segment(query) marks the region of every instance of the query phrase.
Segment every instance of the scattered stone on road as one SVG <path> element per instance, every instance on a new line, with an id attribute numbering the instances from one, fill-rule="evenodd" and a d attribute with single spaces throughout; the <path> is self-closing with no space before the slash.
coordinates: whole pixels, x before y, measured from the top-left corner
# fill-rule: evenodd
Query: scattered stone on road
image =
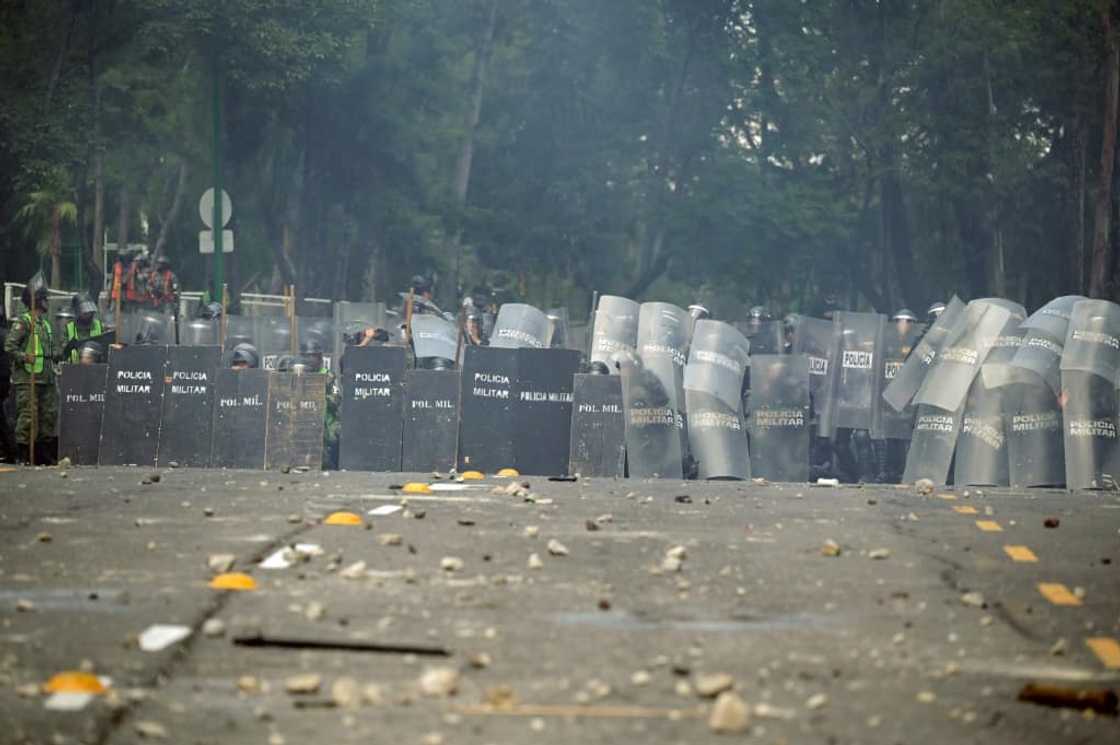
<path id="1" fill-rule="evenodd" d="M 738 734 L 748 731 L 750 715 L 748 706 L 740 696 L 732 691 L 723 691 L 717 698 L 711 710 L 708 722 L 709 727 L 713 732 L 721 734 Z"/>

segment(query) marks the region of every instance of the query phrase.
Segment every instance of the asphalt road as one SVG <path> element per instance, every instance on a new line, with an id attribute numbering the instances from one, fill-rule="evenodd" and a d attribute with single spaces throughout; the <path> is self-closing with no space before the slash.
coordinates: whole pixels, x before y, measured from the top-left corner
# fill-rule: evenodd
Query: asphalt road
<path id="1" fill-rule="evenodd" d="M 411 479 L 399 475 L 167 470 L 156 483 L 144 469 L 49 469 L 0 472 L 0 743 L 476 743 L 690 743 L 744 740 L 769 743 L 1120 743 L 1118 719 L 1017 701 L 1019 690 L 1029 682 L 1120 689 L 1120 661 L 1107 653 L 1120 636 L 1120 494 L 958 489 L 923 495 L 893 487 L 833 488 L 770 484 L 528 479 L 531 496 L 492 493 L 508 480 L 469 483 L 466 489 L 407 495 L 389 487 Z M 53 711 L 38 686 L 59 671 L 84 669 L 111 679 L 108 691 L 77 711 Z M 252 634 L 444 648 L 450 656 L 242 646 L 233 638 Z M 746 733 L 719 736 L 709 729 L 710 700 L 697 692 L 725 673 L 752 713 Z M 224 552 L 257 581 L 255 591 L 211 590 L 208 557 Z M 152 624 L 189 625 L 194 634 L 162 651 L 142 652 L 136 640 Z M 258 567 L 260 560 L 294 543 L 318 545 L 323 553 L 278 570 Z M 323 517 L 343 509 L 363 516 L 363 526 L 323 525 Z M 318 691 L 292 694 L 285 689 L 301 673 L 319 676 Z M 1063 584 L 1072 605 L 1058 605 L 1039 591 L 1039 583 Z M 1025 546 L 1037 561 L 1014 561 L 1006 546 Z M 201 633 L 210 619 L 222 620 L 220 637 Z M 387 516 L 367 513 L 403 502 L 405 507 Z"/>

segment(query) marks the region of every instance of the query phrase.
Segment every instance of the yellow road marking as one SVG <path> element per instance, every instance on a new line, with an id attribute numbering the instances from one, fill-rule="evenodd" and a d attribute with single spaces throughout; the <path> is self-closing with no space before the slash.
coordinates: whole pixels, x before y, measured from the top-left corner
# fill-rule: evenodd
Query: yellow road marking
<path id="1" fill-rule="evenodd" d="M 976 525 L 981 531 L 988 532 L 1001 532 L 1002 528 L 998 522 L 989 520 L 976 520 Z"/>
<path id="2" fill-rule="evenodd" d="M 938 495 L 939 498 L 945 500 L 952 501 L 958 499 L 954 494 L 943 493 Z"/>
<path id="3" fill-rule="evenodd" d="M 1020 562 L 1037 562 L 1038 558 L 1030 548 L 1026 546 L 1016 545 L 1006 545 L 1003 547 L 1005 552 L 1013 561 Z"/>
<path id="4" fill-rule="evenodd" d="M 1081 600 L 1075 595 L 1062 583 L 1038 583 L 1038 589 L 1043 596 L 1053 604 L 1061 606 L 1081 606 Z"/>
<path id="5" fill-rule="evenodd" d="M 977 514 L 977 509 L 971 506 L 954 505 L 952 509 L 959 514 L 973 515 Z"/>
<path id="6" fill-rule="evenodd" d="M 1086 643 L 1106 668 L 1113 669 L 1120 669 L 1120 643 L 1116 639 L 1104 637 L 1087 638 Z"/>
<path id="7" fill-rule="evenodd" d="M 13 467 L 7 466 L 0 466 L 0 473 L 8 473 L 15 472 L 19 469 Z"/>

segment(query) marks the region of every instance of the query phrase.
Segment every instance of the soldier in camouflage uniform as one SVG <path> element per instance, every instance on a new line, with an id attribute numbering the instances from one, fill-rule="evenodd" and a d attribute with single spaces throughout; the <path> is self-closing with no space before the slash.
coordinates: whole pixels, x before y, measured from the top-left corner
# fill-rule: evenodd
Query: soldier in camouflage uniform
<path id="1" fill-rule="evenodd" d="M 58 405 L 54 368 L 55 342 L 49 318 L 46 287 L 41 285 L 34 290 L 34 301 L 38 314 L 33 325 L 31 309 L 33 281 L 23 292 L 22 299 L 26 310 L 12 321 L 4 346 L 11 365 L 10 381 L 16 393 L 17 420 L 16 425 L 16 441 L 22 457 L 28 457 L 31 437 L 32 397 L 35 396 L 37 425 L 34 446 L 36 450 L 35 463 L 49 463 L 55 460 L 57 449 L 56 428 Z M 34 374 L 34 391 L 31 382 Z"/>
<path id="2" fill-rule="evenodd" d="M 318 337 L 310 336 L 300 346 L 302 361 L 308 372 L 327 375 L 326 388 L 326 404 L 323 441 L 323 469 L 337 469 L 338 465 L 340 422 L 339 416 L 342 394 L 334 372 L 326 368 L 324 362 L 324 345 Z"/>

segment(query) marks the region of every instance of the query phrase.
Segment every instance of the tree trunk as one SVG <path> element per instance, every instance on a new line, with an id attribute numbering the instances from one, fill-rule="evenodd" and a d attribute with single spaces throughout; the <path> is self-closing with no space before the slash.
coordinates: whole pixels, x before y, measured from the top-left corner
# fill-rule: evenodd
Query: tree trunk
<path id="1" fill-rule="evenodd" d="M 118 220 L 117 229 L 117 243 L 119 256 L 123 254 L 127 248 L 129 216 L 129 194 L 127 185 L 122 185 L 120 190 Z"/>
<path id="2" fill-rule="evenodd" d="M 1076 193 L 1074 199 L 1074 241 L 1076 249 L 1076 260 L 1072 280 L 1072 290 L 1076 295 L 1085 292 L 1086 245 L 1086 222 L 1085 218 L 1087 179 L 1087 157 L 1088 147 L 1087 124 L 1083 117 L 1079 115 L 1074 125 L 1074 151 L 1075 183 Z"/>
<path id="3" fill-rule="evenodd" d="M 51 260 L 51 275 L 50 286 L 57 289 L 62 289 L 61 250 L 61 220 L 59 207 L 52 208 L 51 221 L 50 254 Z"/>
<path id="4" fill-rule="evenodd" d="M 48 83 L 44 110 L 49 111 L 56 88 L 60 78 L 66 57 L 69 52 L 72 37 L 74 33 L 78 18 L 77 12 L 71 11 L 69 15 L 69 22 L 63 40 L 56 57 Z"/>
<path id="5" fill-rule="evenodd" d="M 169 234 L 178 216 L 187 184 L 188 168 L 186 160 L 182 160 L 180 164 L 176 189 L 170 209 L 163 219 L 154 252 L 156 256 L 163 256 Z"/>
<path id="6" fill-rule="evenodd" d="M 475 137 L 480 119 L 488 65 L 492 54 L 496 22 L 497 0 L 491 0 L 485 29 L 476 52 L 470 87 L 470 105 L 465 124 L 464 140 L 457 163 L 453 186 L 455 203 L 460 212 L 466 204 L 472 166 Z M 462 261 L 461 228 L 456 226 L 450 252 L 456 256 L 455 277 L 455 293 L 459 291 L 461 265 Z M 457 216 L 456 223 L 462 218 Z"/>
<path id="7" fill-rule="evenodd" d="M 1110 1 L 1101 9 L 1101 17 L 1107 45 L 1104 67 L 1105 84 L 1101 155 L 1096 196 L 1093 249 L 1089 286 L 1089 296 L 1096 298 L 1106 298 L 1111 290 L 1112 251 L 1110 237 L 1110 225 L 1112 201 L 1112 180 L 1114 167 L 1117 130 L 1117 101 L 1120 84 L 1120 40 L 1114 30 Z"/>

